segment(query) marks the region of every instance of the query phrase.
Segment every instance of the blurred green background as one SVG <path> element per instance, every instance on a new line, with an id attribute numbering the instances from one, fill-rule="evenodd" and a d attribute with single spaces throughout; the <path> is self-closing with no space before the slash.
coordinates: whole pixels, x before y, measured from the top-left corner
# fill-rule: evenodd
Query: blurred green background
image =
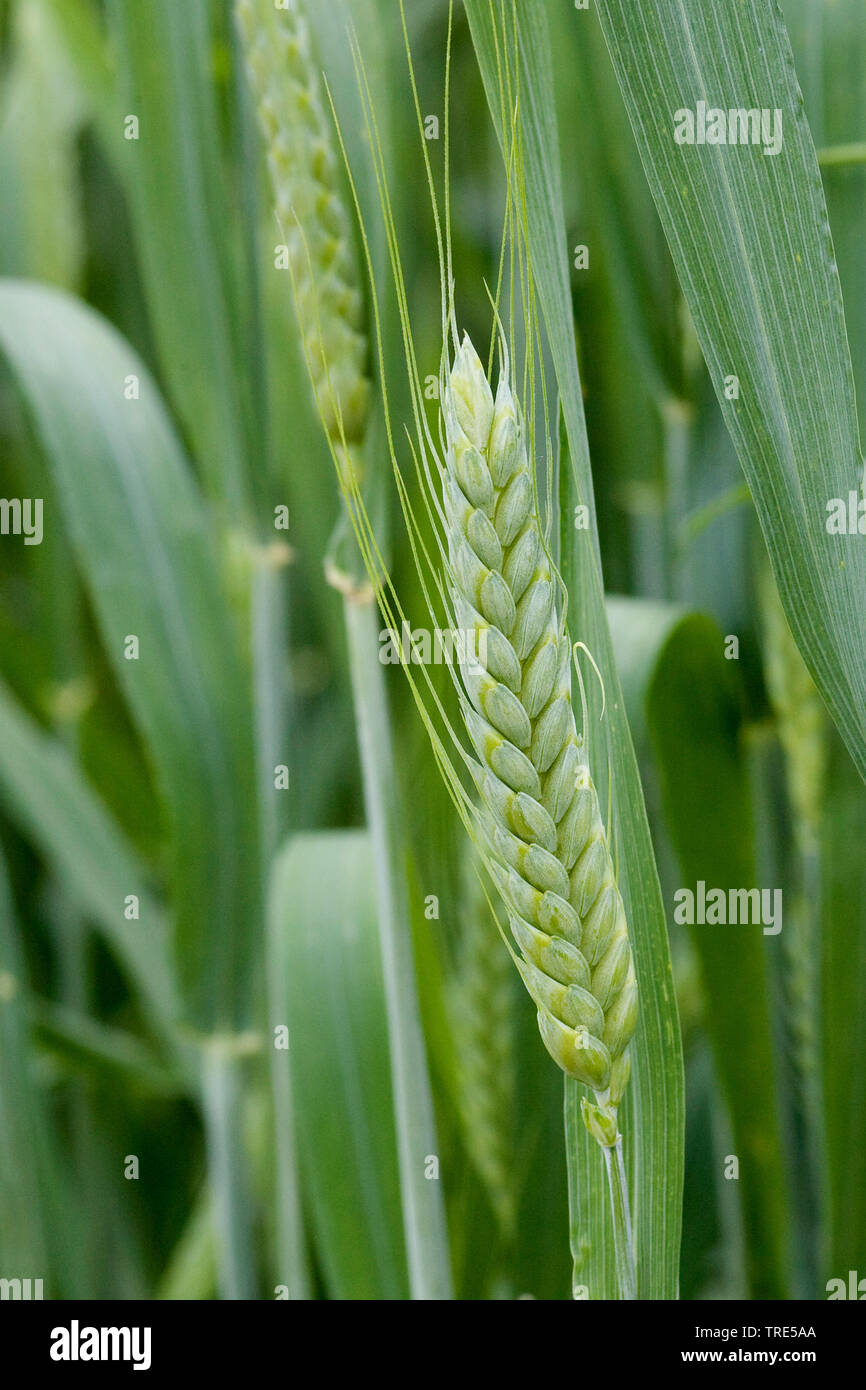
<path id="1" fill-rule="evenodd" d="M 191 1298 L 294 1292 L 298 1263 L 315 1298 L 406 1298 L 408 1290 L 375 897 L 340 597 L 324 578 L 323 560 L 340 510 L 336 476 L 310 397 L 255 124 L 227 0 L 6 0 L 0 6 L 0 495 L 44 499 L 43 543 L 0 537 L 0 1277 L 41 1278 L 50 1298 Z M 866 793 L 796 654 L 776 597 L 754 511 L 699 353 L 599 27 L 575 24 L 566 0 L 548 0 L 569 246 L 590 251 L 571 283 L 611 626 L 643 779 L 668 918 L 685 1052 L 687 1111 L 681 1286 L 682 1298 L 825 1297 L 825 1281 L 866 1263 Z M 561 1079 L 539 1043 L 532 1006 L 485 952 L 486 908 L 466 886 L 463 838 L 401 671 L 386 666 L 402 845 L 456 1297 L 569 1297 L 570 1265 Z M 439 271 L 398 11 L 390 0 L 357 0 L 310 16 L 348 146 L 363 153 L 363 122 L 342 18 L 350 11 L 375 85 L 422 375 L 439 370 Z M 454 263 L 463 327 L 486 344 L 504 212 L 504 175 L 467 22 L 457 7 L 453 32 L 451 179 Z M 808 120 L 820 150 L 866 136 L 866 10 L 817 0 L 785 0 Z M 866 402 L 866 296 L 861 275 L 866 163 L 826 161 L 823 170 L 861 406 Z M 714 887 L 769 885 L 784 892 L 785 930 L 684 928 L 673 921 L 674 891 L 702 879 Z M 422 110 L 442 116 L 448 4 L 408 0 L 407 15 Z M 391 486 L 382 521 L 396 583 L 420 625 L 425 607 Z M 402 355 L 386 303 L 385 367 L 395 421 L 408 419 Z M 273 1030 L 289 1028 L 293 1094 Z M 361 187 L 365 221 L 378 225 L 375 189 Z M 428 142 L 436 178 L 442 175 L 442 142 Z M 495 1011 L 495 1039 L 478 1024 Z"/>

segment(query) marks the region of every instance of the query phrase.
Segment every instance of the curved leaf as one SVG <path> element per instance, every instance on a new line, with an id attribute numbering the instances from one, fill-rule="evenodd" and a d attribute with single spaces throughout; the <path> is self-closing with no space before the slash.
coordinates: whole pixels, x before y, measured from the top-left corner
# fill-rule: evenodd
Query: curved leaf
<path id="1" fill-rule="evenodd" d="M 208 520 L 187 463 L 152 380 L 131 348 L 101 318 L 67 295 L 26 282 L 0 281 L 0 349 L 11 365 L 53 469 L 67 527 L 96 611 L 108 654 L 148 748 L 169 813 L 176 899 L 175 956 L 187 1003 L 202 1026 L 232 1020 L 242 1008 L 258 910 L 254 766 L 248 697 L 229 613 L 220 588 Z M 124 387 L 136 379 L 140 398 L 127 400 Z M 138 639 L 138 658 L 128 660 L 130 636 Z"/>
<path id="2" fill-rule="evenodd" d="M 274 997 L 281 1014 L 271 1019 L 272 1028 L 289 1024 L 289 1050 L 275 1052 L 276 1061 L 291 1065 L 305 1191 L 309 1197 L 311 1219 L 331 1296 L 340 1299 L 405 1299 L 408 1293 L 390 1079 L 386 1012 L 379 954 L 371 842 L 365 832 L 333 832 L 296 836 L 277 859 L 272 876 L 269 915 L 271 969 L 277 976 Z"/>
<path id="3" fill-rule="evenodd" d="M 742 741 L 742 700 L 733 663 L 724 659 L 724 638 L 713 619 L 677 607 L 632 599 L 609 602 L 612 632 L 634 727 L 643 726 L 654 753 L 667 828 L 678 857 L 684 887 L 695 893 L 700 880 L 710 889 L 752 888 L 756 883 L 756 853 L 749 770 Z M 790 1214 L 786 1202 L 765 943 L 759 926 L 724 927 L 696 924 L 686 928 L 698 956 L 709 1005 L 708 1022 L 717 1071 L 730 1113 L 735 1152 L 740 1160 L 738 1191 L 751 1296 L 759 1299 L 786 1297 L 784 1233 Z M 768 939 L 779 950 L 779 936 Z"/>
<path id="4" fill-rule="evenodd" d="M 119 58 L 119 84 L 126 111 L 139 120 L 138 138 L 125 139 L 123 121 L 118 119 L 111 151 L 126 180 L 148 297 L 168 388 L 189 433 L 211 493 L 235 513 L 249 501 L 252 481 L 247 472 L 244 429 L 246 344 L 241 344 L 236 309 L 240 289 L 234 280 L 232 215 L 236 206 L 223 180 L 219 123 L 212 66 L 215 52 L 212 7 L 199 0 L 178 5 L 174 0 L 110 0 L 108 11 Z"/>
<path id="5" fill-rule="evenodd" d="M 842 298 L 817 160 L 797 81 L 788 37 L 777 3 L 755 0 L 709 6 L 702 0 L 599 0 L 598 12 L 642 158 L 720 404 L 754 498 L 789 623 L 810 670 L 858 768 L 866 778 L 866 547 L 862 534 L 828 534 L 832 501 L 862 501 L 863 466 Z M 710 110 L 767 112 L 771 143 L 697 143 L 701 102 Z M 681 112 L 693 112 L 696 143 L 676 143 L 675 128 Z M 779 148 L 775 149 L 776 112 L 781 122 Z"/>
<path id="6" fill-rule="evenodd" d="M 53 863 L 65 886 L 79 908 L 93 917 L 140 991 L 152 1016 L 166 1023 L 176 1016 L 178 1005 L 168 963 L 166 928 L 163 913 L 148 891 L 145 872 L 97 796 L 82 778 L 66 748 L 36 726 L 0 683 L 0 789 L 4 803 L 25 834 L 38 845 L 47 860 Z M 124 899 L 132 893 L 139 898 L 139 919 L 131 922 L 124 915 Z"/>

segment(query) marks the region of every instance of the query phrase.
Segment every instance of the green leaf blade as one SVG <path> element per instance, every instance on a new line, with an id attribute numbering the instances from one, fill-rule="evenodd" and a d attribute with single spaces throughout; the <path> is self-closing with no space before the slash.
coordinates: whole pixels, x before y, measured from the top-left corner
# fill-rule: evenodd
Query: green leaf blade
<path id="1" fill-rule="evenodd" d="M 640 701 L 657 769 L 666 824 L 679 861 L 682 885 L 695 894 L 698 882 L 723 890 L 756 885 L 756 850 L 749 770 L 742 743 L 742 695 L 732 663 L 725 660 L 723 635 L 711 618 L 675 607 L 636 600 L 616 600 L 612 611 L 615 643 L 633 698 Z M 784 1235 L 790 1217 L 784 1185 L 777 1077 L 774 1054 L 765 941 L 758 925 L 715 926 L 696 923 L 687 930 L 697 954 L 708 999 L 708 1025 L 717 1073 L 730 1115 L 735 1151 L 741 1166 L 737 1183 L 750 1292 L 753 1298 L 782 1298 L 788 1295 Z"/>
<path id="2" fill-rule="evenodd" d="M 291 1066 L 304 1175 L 311 1216 L 331 1296 L 340 1299 L 405 1299 L 408 1293 L 390 1079 L 385 1001 L 379 957 L 371 844 L 365 832 L 338 832 L 295 836 L 276 861 L 271 886 L 269 917 L 271 967 L 278 977 L 273 997 L 284 1012 L 272 1024 L 289 1023 L 289 1051 L 278 1056 Z"/>
<path id="3" fill-rule="evenodd" d="M 64 518 L 99 620 L 106 651 L 148 747 L 169 814 L 176 900 L 175 951 L 186 999 L 199 1024 L 226 1023 L 243 1011 L 259 906 L 257 829 L 249 694 L 232 622 L 221 588 L 208 519 L 187 463 L 153 382 L 132 349 L 94 313 L 66 295 L 25 282 L 0 281 L 0 348 L 12 367 L 55 475 Z M 138 378 L 139 399 L 125 399 L 124 382 Z M 138 638 L 138 659 L 127 659 L 129 637 Z"/>
<path id="4" fill-rule="evenodd" d="M 182 5 L 161 0 L 142 6 L 133 0 L 112 0 L 107 10 L 119 58 L 119 102 L 139 120 L 138 138 L 126 139 L 120 118 L 113 133 L 112 152 L 126 184 L 157 342 L 169 390 L 192 441 L 211 494 L 237 515 L 251 502 L 254 480 L 248 473 L 244 432 L 249 423 L 246 367 L 239 327 L 234 208 L 221 168 L 221 135 L 212 67 L 215 47 L 214 16 L 201 0 Z"/>
<path id="5" fill-rule="evenodd" d="M 176 1017 L 179 1007 L 168 963 L 166 926 L 163 912 L 148 890 L 146 874 L 112 819 L 78 771 L 66 748 L 37 727 L 0 683 L 0 790 L 5 805 L 26 835 L 36 843 L 61 876 L 77 906 L 92 916 L 139 990 L 153 1016 L 164 1025 Z M 124 900 L 131 893 L 139 899 L 139 921 L 128 921 L 124 915 Z"/>
<path id="6" fill-rule="evenodd" d="M 644 165 L 725 419 L 753 494 L 790 625 L 810 669 L 861 773 L 866 776 L 866 552 L 861 535 L 827 533 L 828 502 L 861 495 L 863 470 L 842 298 L 816 155 L 796 77 L 788 37 L 778 7 L 756 2 L 708 7 L 697 0 L 653 1 L 637 8 L 623 0 L 600 0 L 598 11 Z M 757 145 L 677 144 L 674 135 L 676 113 L 701 103 L 724 110 L 755 109 L 781 113 L 783 138 L 778 154 L 768 155 Z M 739 379 L 739 398 L 732 398 L 731 377 Z"/>

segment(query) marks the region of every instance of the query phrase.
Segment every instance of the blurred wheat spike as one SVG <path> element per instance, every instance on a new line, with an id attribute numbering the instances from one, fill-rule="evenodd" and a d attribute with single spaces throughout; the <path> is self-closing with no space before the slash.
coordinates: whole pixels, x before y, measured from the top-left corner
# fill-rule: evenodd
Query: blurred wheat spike
<path id="1" fill-rule="evenodd" d="M 813 1148 L 802 1169 L 808 1174 L 808 1158 L 817 1167 L 821 1161 L 821 967 L 822 943 L 820 842 L 829 755 L 826 709 L 789 627 L 774 578 L 767 566 L 760 576 L 759 589 L 764 640 L 764 667 L 767 690 L 785 759 L 786 777 L 796 838 L 802 857 L 802 881 L 783 937 L 784 1036 L 795 1071 L 799 1102 L 812 1127 L 807 1139 Z"/>
<path id="2" fill-rule="evenodd" d="M 460 1112 L 468 1153 L 487 1192 L 502 1235 L 508 1241 L 515 1232 L 512 1129 L 515 1098 L 515 1076 L 512 1021 L 512 973 L 478 872 L 479 864 L 474 854 L 467 858 L 461 902 L 461 932 L 456 970 L 450 995 L 454 1033 L 457 1044 Z"/>
<path id="3" fill-rule="evenodd" d="M 557 610 L 556 584 L 541 532 L 521 417 L 504 360 L 495 401 L 482 366 L 469 338 L 464 336 L 442 394 L 447 450 L 444 501 L 454 615 L 467 647 L 483 659 L 463 662 L 463 714 L 478 760 L 473 772 L 483 808 L 481 822 L 491 853 L 491 870 L 507 907 L 511 931 L 521 954 L 514 960 L 536 1006 L 541 1039 L 561 1069 L 596 1092 L 598 1104 L 582 1103 L 587 1128 L 602 1145 L 612 1147 L 618 1138 L 617 1111 L 630 1071 L 629 1045 L 637 1018 L 637 988 L 625 911 L 617 884 L 599 804 L 572 708 L 572 646 Z"/>
<path id="4" fill-rule="evenodd" d="M 824 800 L 827 758 L 826 715 L 824 704 L 789 628 L 775 582 L 767 570 L 761 581 L 761 601 L 764 637 L 765 675 L 769 699 L 776 718 L 780 741 L 785 755 L 788 786 L 797 832 L 807 846 L 817 843 Z"/>
<path id="5" fill-rule="evenodd" d="M 332 117 L 320 71 L 314 59 L 309 25 L 298 0 L 285 0 L 279 9 L 272 0 L 235 0 L 250 83 L 255 96 L 278 219 L 287 248 L 297 315 L 314 391 L 324 427 L 344 470 L 349 464 L 358 480 L 360 449 L 368 415 L 370 384 L 367 373 L 368 352 L 359 262 Z"/>

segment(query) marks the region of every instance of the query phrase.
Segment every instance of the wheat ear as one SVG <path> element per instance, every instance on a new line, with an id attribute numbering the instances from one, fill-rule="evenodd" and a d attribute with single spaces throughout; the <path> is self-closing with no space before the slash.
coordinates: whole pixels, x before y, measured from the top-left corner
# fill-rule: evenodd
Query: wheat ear
<path id="1" fill-rule="evenodd" d="M 504 1241 L 512 1240 L 515 1224 L 512 1127 L 515 1095 L 515 1078 L 512 1021 L 513 979 L 507 953 L 503 950 L 490 905 L 479 876 L 477 858 L 468 856 L 461 899 L 461 933 L 455 975 L 450 993 L 451 1012 L 458 1057 L 459 1106 L 467 1151 L 488 1195 Z"/>
<path id="2" fill-rule="evenodd" d="M 619 1138 L 617 1111 L 630 1070 L 629 1046 L 637 1019 L 637 986 L 625 914 L 596 793 L 572 707 L 572 646 L 557 609 L 557 585 L 540 528 L 521 415 L 504 360 L 495 400 L 477 353 L 466 336 L 457 352 L 443 392 L 443 418 L 447 448 L 443 490 L 452 606 L 457 627 L 473 639 L 465 644 L 486 659 L 463 662 L 463 715 L 478 761 L 471 766 L 482 805 L 481 826 L 489 848 L 492 873 L 506 905 L 520 974 L 535 1004 L 543 1043 L 561 1069 L 594 1091 L 596 1100 L 581 1103 L 586 1127 L 604 1148 L 614 1148 Z"/>
<path id="3" fill-rule="evenodd" d="M 785 756 L 789 794 L 798 837 L 802 847 L 808 848 L 817 843 L 823 807 L 826 778 L 827 748 L 825 707 L 790 630 L 774 579 L 765 572 L 761 586 L 761 611 L 764 640 L 764 666 L 767 689 Z"/>
<path id="4" fill-rule="evenodd" d="M 799 890 L 782 939 L 782 988 L 784 1040 L 791 1068 L 792 1120 L 803 1157 L 798 1167 L 796 1192 L 806 1236 L 802 1243 L 806 1274 L 805 1297 L 819 1276 L 821 1207 L 824 1200 L 824 1155 L 821 1039 L 820 963 L 821 959 L 821 893 L 822 885 L 820 835 L 826 788 L 828 751 L 826 710 L 788 625 L 776 584 L 768 567 L 762 573 L 760 589 L 765 682 L 785 760 L 785 773 L 800 864 Z"/>
<path id="5" fill-rule="evenodd" d="M 790 1039 L 796 1068 L 806 1090 L 819 1085 L 820 1065 L 819 1057 L 820 865 L 820 828 L 825 794 L 827 759 L 826 716 L 823 702 L 791 633 L 774 580 L 766 571 L 761 586 L 765 680 L 785 759 L 785 769 L 797 843 L 801 858 L 801 894 L 784 939 Z"/>
<path id="6" fill-rule="evenodd" d="M 364 299 L 352 222 L 342 183 L 343 175 L 320 73 L 314 61 L 309 26 L 297 0 L 285 0 L 278 10 L 272 0 L 236 0 L 236 10 L 243 39 L 249 80 L 255 96 L 277 216 L 287 248 L 298 322 L 322 424 L 344 469 L 349 468 L 360 481 L 360 452 L 369 413 L 368 343 L 364 327 Z"/>
<path id="7" fill-rule="evenodd" d="M 342 522 L 351 521 L 351 502 L 362 479 L 361 456 L 368 420 L 371 388 L 367 373 L 368 346 L 350 200 L 345 197 L 335 129 L 322 76 L 315 62 L 308 23 L 299 0 L 236 0 L 236 9 L 265 143 L 277 214 L 288 249 L 295 305 L 312 387 L 348 505 Z M 344 572 L 333 557 L 338 547 L 332 540 L 332 558 L 325 568 L 330 582 L 342 592 L 366 811 L 377 872 L 378 923 L 387 1013 L 403 1217 L 411 1294 L 416 1299 L 450 1299 L 451 1275 L 443 1201 L 438 1183 L 425 1180 L 425 1155 L 437 1153 L 435 1117 L 418 1008 L 407 889 L 397 817 L 393 752 L 383 667 L 378 659 L 378 624 L 373 587 Z"/>

